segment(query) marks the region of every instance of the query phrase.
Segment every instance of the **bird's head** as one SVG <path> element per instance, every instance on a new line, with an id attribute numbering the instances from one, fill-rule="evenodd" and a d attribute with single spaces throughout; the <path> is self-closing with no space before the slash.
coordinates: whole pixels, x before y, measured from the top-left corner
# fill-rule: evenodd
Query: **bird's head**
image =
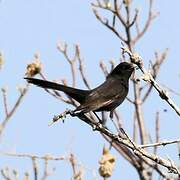
<path id="1" fill-rule="evenodd" d="M 129 79 L 131 75 L 135 68 L 135 65 L 131 63 L 127 62 L 123 62 L 121 63 L 114 68 L 110 74 L 110 77 L 112 74 L 112 76 L 116 75 L 115 76 L 125 77 Z"/>

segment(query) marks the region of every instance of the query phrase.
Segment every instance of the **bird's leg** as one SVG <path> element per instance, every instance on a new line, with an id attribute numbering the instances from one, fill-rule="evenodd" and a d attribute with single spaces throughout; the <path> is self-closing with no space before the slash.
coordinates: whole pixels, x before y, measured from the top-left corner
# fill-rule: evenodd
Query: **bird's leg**
<path id="1" fill-rule="evenodd" d="M 114 110 L 111 110 L 110 113 L 110 118 L 113 119 L 113 116 Z"/>
<path id="2" fill-rule="evenodd" d="M 105 111 L 102 111 L 102 123 L 105 127 L 107 120 L 107 116 L 105 115 L 107 115 Z"/>
<path id="3" fill-rule="evenodd" d="M 99 123 L 103 124 L 103 122 L 102 121 L 96 113 L 96 112 L 93 111 L 93 112 L 99 121 Z"/>

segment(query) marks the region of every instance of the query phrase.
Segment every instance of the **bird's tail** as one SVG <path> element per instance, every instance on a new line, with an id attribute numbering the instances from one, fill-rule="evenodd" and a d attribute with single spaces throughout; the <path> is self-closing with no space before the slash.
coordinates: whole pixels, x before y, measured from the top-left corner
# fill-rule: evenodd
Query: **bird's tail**
<path id="1" fill-rule="evenodd" d="M 24 80 L 25 78 L 28 82 L 29 83 L 36 85 L 43 88 L 52 89 L 64 92 L 65 93 L 69 96 L 71 97 L 80 103 L 84 102 L 85 99 L 90 92 L 90 90 L 83 90 L 70 87 L 59 84 L 52 82 L 44 80 L 32 78 L 29 78 L 25 77 Z"/>

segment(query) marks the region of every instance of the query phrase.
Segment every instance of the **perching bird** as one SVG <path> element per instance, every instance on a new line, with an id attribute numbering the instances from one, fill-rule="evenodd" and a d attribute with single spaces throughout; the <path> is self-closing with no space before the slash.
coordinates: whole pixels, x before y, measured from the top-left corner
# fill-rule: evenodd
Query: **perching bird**
<path id="1" fill-rule="evenodd" d="M 129 85 L 129 79 L 131 75 L 134 70 L 134 65 L 131 63 L 126 62 L 122 62 L 113 69 L 107 77 L 104 83 L 103 83 L 97 87 L 91 90 L 86 90 L 78 89 L 66 86 L 52 82 L 47 81 L 33 78 L 30 78 L 26 77 L 25 79 L 30 83 L 38 86 L 43 88 L 52 89 L 60 91 L 62 91 L 80 103 L 80 105 L 72 112 L 77 113 L 87 113 L 91 111 L 95 112 L 102 111 L 109 111 L 112 113 L 114 109 L 122 103 L 126 97 L 128 93 Z"/>

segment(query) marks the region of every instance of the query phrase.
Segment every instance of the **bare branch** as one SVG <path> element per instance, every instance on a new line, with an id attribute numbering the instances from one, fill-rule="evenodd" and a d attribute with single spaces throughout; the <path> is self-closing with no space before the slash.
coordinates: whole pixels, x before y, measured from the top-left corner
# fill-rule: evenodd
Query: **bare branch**
<path id="1" fill-rule="evenodd" d="M 8 116 L 8 112 L 7 101 L 7 88 L 2 88 L 1 91 L 2 89 L 3 101 L 5 111 L 5 115 Z"/>
<path id="2" fill-rule="evenodd" d="M 121 4 L 119 7 L 118 2 L 117 0 L 114 0 L 114 5 L 115 13 L 117 16 L 119 20 L 122 24 L 124 26 L 126 26 L 126 23 L 124 18 L 121 14 L 120 12 L 121 6 Z"/>
<path id="3" fill-rule="evenodd" d="M 78 180 L 82 180 L 83 178 L 83 169 L 80 167 L 79 169 L 78 166 L 77 161 L 74 155 L 75 154 L 70 153 L 69 158 L 68 159 L 71 165 L 73 173 L 73 179 L 76 180 L 77 179 Z"/>
<path id="4" fill-rule="evenodd" d="M 72 117 L 76 116 L 83 121 L 89 125 L 93 128 L 93 131 L 98 131 L 103 134 L 107 136 L 112 139 L 113 142 L 119 143 L 124 145 L 128 148 L 129 148 L 139 157 L 145 157 L 153 161 L 158 164 L 163 166 L 169 169 L 172 173 L 180 175 L 180 173 L 176 165 L 168 160 L 162 158 L 158 156 L 148 152 L 139 147 L 136 143 L 132 141 L 124 130 L 124 129 L 121 128 L 121 132 L 125 135 L 126 138 L 122 137 L 123 136 L 113 134 L 110 130 L 103 126 L 101 123 L 93 121 L 89 118 L 89 116 L 82 113 L 74 113 L 70 110 L 66 112 L 66 114 L 70 114 Z M 62 118 L 62 116 L 61 114 L 56 117 Z"/>
<path id="5" fill-rule="evenodd" d="M 156 18 L 158 14 L 153 14 L 152 6 L 153 4 L 153 0 L 149 0 L 149 8 L 148 17 L 146 22 L 142 30 L 140 31 L 137 23 L 136 26 L 138 30 L 137 32 L 138 32 L 137 36 L 132 40 L 133 45 L 134 44 L 143 36 L 150 26 L 152 21 L 152 20 Z"/>
<path id="6" fill-rule="evenodd" d="M 163 84 L 160 85 L 165 88 L 166 89 L 168 89 L 166 90 L 174 94 L 175 95 L 180 96 L 180 93 L 176 91 L 171 88 L 170 88 Z"/>
<path id="7" fill-rule="evenodd" d="M 61 43 L 60 45 L 60 42 L 57 46 L 57 49 L 62 53 L 69 64 L 71 68 L 72 80 L 72 86 L 75 87 L 76 85 L 76 73 L 75 69 L 76 71 L 75 65 L 77 57 L 77 50 L 75 46 L 75 50 L 73 58 L 70 58 L 68 54 L 67 49 L 68 47 L 66 43 L 64 45 Z"/>
<path id="8" fill-rule="evenodd" d="M 48 171 L 48 159 L 47 158 L 44 160 L 44 172 L 42 177 L 41 180 L 46 180 L 48 178 L 49 175 L 49 171 Z M 48 156 L 47 156 L 48 157 Z"/>
<path id="9" fill-rule="evenodd" d="M 1 136 L 7 124 L 12 116 L 19 106 L 27 92 L 29 88 L 29 84 L 27 84 L 25 88 L 24 88 L 20 91 L 20 95 L 15 103 L 13 107 L 8 113 L 5 118 L 0 125 L 0 136 Z"/>
<path id="10" fill-rule="evenodd" d="M 88 80 L 86 76 L 84 71 L 85 71 L 83 60 L 81 57 L 80 50 L 80 46 L 78 45 L 76 45 L 77 58 L 79 62 L 79 70 L 84 83 L 87 88 L 90 89 L 90 85 Z"/>
<path id="11" fill-rule="evenodd" d="M 0 152 L 0 154 L 7 156 L 17 157 L 22 158 L 28 158 L 30 159 L 35 158 L 35 159 L 53 161 L 65 160 L 68 159 L 64 156 L 60 157 L 57 157 L 50 155 L 39 156 L 34 154 L 22 154 L 14 153 L 4 152 Z"/>
<path id="12" fill-rule="evenodd" d="M 34 180 L 38 180 L 38 169 L 37 162 L 35 157 L 33 157 L 31 158 L 32 162 L 33 169 L 34 175 Z"/>
<path id="13" fill-rule="evenodd" d="M 9 173 L 9 168 L 7 166 L 6 168 L 1 170 L 1 174 L 4 178 L 6 180 L 11 180 Z"/>
<path id="14" fill-rule="evenodd" d="M 139 131 L 141 144 L 145 144 L 147 140 L 147 136 L 145 126 L 143 114 L 142 109 L 142 103 L 141 101 L 139 91 L 140 93 L 140 88 L 138 83 L 134 82 L 133 84 L 134 92 L 134 103 L 136 115 L 137 121 L 139 128 L 138 127 Z"/>
<path id="15" fill-rule="evenodd" d="M 99 65 L 102 71 L 105 76 L 106 77 L 107 77 L 109 73 L 107 69 L 107 67 L 102 60 L 99 62 Z"/>
<path id="16" fill-rule="evenodd" d="M 118 152 L 121 154 L 124 159 L 125 159 L 134 166 L 134 167 L 139 168 L 139 165 L 137 157 L 135 156 L 134 155 L 131 151 L 132 150 L 130 150 L 125 146 L 116 142 L 112 141 L 112 139 L 104 134 L 101 135 L 114 147 L 117 151 Z"/>
<path id="17" fill-rule="evenodd" d="M 114 23 L 114 18 L 117 17 L 121 23 L 125 26 L 126 24 L 124 19 L 120 12 L 120 8 L 121 9 L 119 5 L 118 6 L 118 1 L 116 0 L 114 0 L 114 7 L 112 7 L 111 3 L 109 6 L 105 5 L 104 6 L 101 2 L 100 4 L 100 1 L 97 1 L 97 4 L 91 3 L 91 4 L 94 8 L 98 8 L 103 9 L 109 11 L 113 14 L 113 28 L 115 25 L 114 26 L 115 21 Z"/>
<path id="18" fill-rule="evenodd" d="M 68 99 L 64 98 L 58 91 L 54 90 L 44 89 L 45 91 L 54 97 L 62 101 L 63 102 L 67 103 L 68 104 L 72 104 L 72 102 Z M 40 73 L 39 73 L 43 80 L 47 80 L 43 74 L 42 72 Z"/>
<path id="19" fill-rule="evenodd" d="M 178 140 L 164 141 L 155 143 L 142 145 L 139 145 L 140 148 L 145 148 L 159 146 L 163 146 L 171 144 L 178 143 L 176 144 L 180 143 L 180 139 L 176 139 Z"/>
<path id="20" fill-rule="evenodd" d="M 137 140 L 137 122 L 136 113 L 134 113 L 133 122 L 133 141 L 136 142 Z"/>
<path id="21" fill-rule="evenodd" d="M 147 72 L 148 71 L 144 68 L 143 63 L 143 61 L 141 57 L 138 54 L 134 53 L 133 55 L 129 49 L 122 47 L 122 49 L 124 52 L 125 53 L 129 54 L 129 55 L 133 64 L 134 62 L 139 68 L 144 75 L 144 79 L 142 80 L 147 81 L 158 91 L 160 97 L 164 100 L 174 109 L 176 113 L 180 116 L 180 109 L 178 107 L 173 101 L 167 94 L 165 90 L 163 90 L 160 86 L 154 79 L 151 74 Z"/>
<path id="22" fill-rule="evenodd" d="M 156 52 L 155 51 L 155 55 L 156 59 L 155 62 L 152 66 L 152 70 L 151 68 L 153 78 L 156 79 L 157 76 L 160 68 L 166 58 L 168 53 L 168 49 L 165 49 L 163 53 L 160 55 Z M 144 103 L 150 94 L 152 90 L 153 86 L 151 83 L 145 94 L 144 95 L 143 99 L 142 97 L 142 102 Z"/>
<path id="23" fill-rule="evenodd" d="M 132 21 L 129 25 L 129 28 L 134 25 L 137 20 L 139 11 L 138 10 L 137 8 L 135 11 L 135 13 L 134 17 Z"/>
<path id="24" fill-rule="evenodd" d="M 12 172 L 14 176 L 14 179 L 17 180 L 20 178 L 18 177 L 19 175 L 18 171 L 15 169 L 13 169 Z"/>
<path id="25" fill-rule="evenodd" d="M 156 126 L 155 129 L 156 137 L 156 141 L 154 142 L 158 143 L 160 140 L 160 121 L 159 112 L 157 112 L 156 115 L 156 124 L 155 122 Z M 157 146 L 155 146 L 154 149 L 154 154 L 157 154 Z"/>
<path id="26" fill-rule="evenodd" d="M 98 13 L 96 9 L 93 9 L 93 11 L 97 19 L 105 26 L 113 32 L 115 33 L 115 34 L 121 41 L 126 42 L 126 41 L 123 36 L 119 34 L 119 33 L 114 27 L 110 25 L 107 19 L 103 20 L 99 14 Z"/>

